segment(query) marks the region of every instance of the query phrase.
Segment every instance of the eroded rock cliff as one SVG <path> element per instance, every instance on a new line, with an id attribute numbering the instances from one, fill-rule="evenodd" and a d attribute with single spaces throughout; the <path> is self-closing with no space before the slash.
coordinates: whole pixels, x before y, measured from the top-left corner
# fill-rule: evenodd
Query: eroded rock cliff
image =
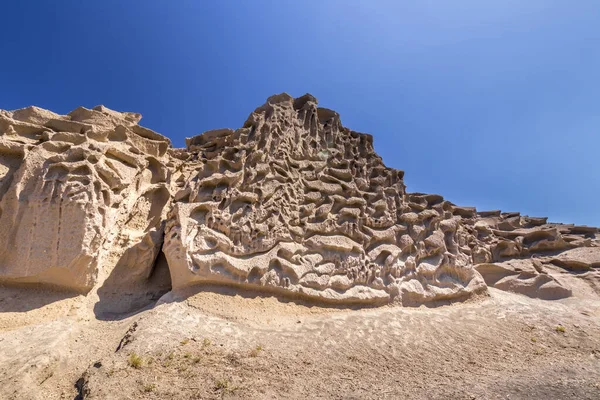
<path id="1" fill-rule="evenodd" d="M 171 170 L 175 165 L 167 153 L 171 145 L 168 139 L 136 124 L 141 118 L 140 114 L 114 112 L 101 106 L 93 109 L 78 108 L 64 117 L 35 107 L 0 113 L 0 257 L 0 279 L 5 282 L 50 284 L 86 292 L 103 280 L 116 268 L 125 268 L 122 284 L 148 278 L 162 243 L 165 217 L 171 201 L 169 182 Z"/>
<path id="2" fill-rule="evenodd" d="M 409 305 L 441 300 L 461 300 L 485 291 L 488 285 L 546 299 L 569 297 L 573 290 L 553 272 L 578 269 L 597 292 L 600 245 L 599 229 L 547 223 L 546 218 L 531 218 L 514 213 L 478 212 L 473 208 L 458 207 L 440 196 L 406 192 L 402 171 L 387 168 L 373 149 L 373 137 L 343 127 L 337 112 L 318 107 L 316 99 L 309 94 L 295 99 L 284 93 L 270 98 L 252 113 L 242 128 L 210 131 L 187 140 L 187 149 L 172 149 L 168 139 L 139 125 L 140 114 L 114 112 L 101 106 L 89 110 L 81 107 L 64 116 L 33 107 L 0 114 L 0 282 L 49 284 L 84 291 L 109 284 L 113 296 L 150 278 L 161 250 L 167 258 L 173 290 L 204 284 L 221 285 L 303 296 L 339 303 L 398 303 Z"/>

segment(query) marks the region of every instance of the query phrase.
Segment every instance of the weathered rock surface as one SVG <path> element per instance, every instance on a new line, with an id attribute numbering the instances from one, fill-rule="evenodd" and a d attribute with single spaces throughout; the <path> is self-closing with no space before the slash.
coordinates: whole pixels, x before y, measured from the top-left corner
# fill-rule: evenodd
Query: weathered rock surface
<path id="1" fill-rule="evenodd" d="M 547 300 L 553 300 L 568 297 L 572 295 L 572 291 L 563 285 L 546 271 L 538 260 L 520 259 L 496 263 L 490 263 L 478 264 L 476 267 L 477 271 L 485 278 L 486 284 L 502 290 L 509 291 Z"/>
<path id="2" fill-rule="evenodd" d="M 284 94 L 270 97 L 266 104 L 253 112 L 242 129 L 211 131 L 188 140 L 188 157 L 183 172 L 188 174 L 167 225 L 164 250 L 171 269 L 174 288 L 205 282 L 250 285 L 320 297 L 326 300 L 384 302 L 397 298 L 405 302 L 418 302 L 466 297 L 485 288 L 483 280 L 472 267 L 470 257 L 460 249 L 468 234 L 453 216 L 450 205 L 438 196 L 406 196 L 402 172 L 387 168 L 373 150 L 372 137 L 343 128 L 338 113 L 317 107 L 316 99 L 309 95 L 296 99 Z"/>
<path id="3" fill-rule="evenodd" d="M 547 300 L 571 296 L 572 290 L 544 267 L 549 264 L 567 271 L 585 271 L 595 274 L 600 266 L 600 234 L 596 228 L 547 223 L 545 219 L 457 206 L 440 196 L 406 192 L 402 171 L 387 168 L 373 149 L 373 137 L 343 127 L 337 112 L 318 107 L 316 99 L 308 94 L 297 99 L 283 93 L 270 98 L 252 113 L 242 128 L 213 130 L 187 140 L 187 149 L 172 149 L 168 139 L 139 125 L 140 114 L 114 112 L 101 106 L 89 110 L 81 107 L 64 116 L 33 107 L 0 114 L 0 282 L 50 284 L 86 292 L 100 286 L 99 295 L 121 296 L 134 286 L 148 281 L 158 264 L 166 268 L 161 249 L 168 263 L 170 282 L 164 282 L 162 291 L 204 284 L 223 285 L 309 297 L 331 302 L 419 304 L 432 301 L 465 299 L 491 286 Z"/>
<path id="4" fill-rule="evenodd" d="M 141 115 L 130 113 L 119 113 L 100 106 L 91 110 L 80 107 L 64 117 L 35 107 L 0 113 L 0 261 L 0 280 L 16 283 L 40 283 L 60 286 L 85 292 L 108 277 L 113 270 L 126 269 L 121 285 L 149 277 L 162 243 L 165 216 L 171 199 L 169 184 L 172 162 L 167 154 L 171 142 L 167 138 L 137 125 Z"/>

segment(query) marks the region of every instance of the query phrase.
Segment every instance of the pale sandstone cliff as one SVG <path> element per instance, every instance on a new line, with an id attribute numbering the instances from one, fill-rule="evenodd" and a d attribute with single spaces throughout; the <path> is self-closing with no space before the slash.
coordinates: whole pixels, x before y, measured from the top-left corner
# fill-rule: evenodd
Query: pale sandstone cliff
<path id="1" fill-rule="evenodd" d="M 243 128 L 214 130 L 187 140 L 187 149 L 172 149 L 169 139 L 138 125 L 140 114 L 119 113 L 100 106 L 90 110 L 81 107 L 64 116 L 33 107 L 0 114 L 0 282 L 7 284 L 43 284 L 120 297 L 146 284 L 160 266 L 165 267 L 162 248 L 171 275 L 158 282 L 158 292 L 203 284 L 224 285 L 345 303 L 398 303 L 409 305 L 441 300 L 463 300 L 491 286 L 549 300 L 572 295 L 572 288 L 560 279 L 560 271 L 574 271 L 597 293 L 600 262 L 600 234 L 596 228 L 547 223 L 545 218 L 529 218 L 516 213 L 482 212 L 452 204 L 440 196 L 406 192 L 402 172 L 386 167 L 373 148 L 372 137 L 343 127 L 337 112 L 317 107 L 317 100 L 309 94 L 296 99 L 284 94 L 273 96 L 251 114 Z"/>
<path id="2" fill-rule="evenodd" d="M 52 285 L 85 292 L 108 281 L 121 288 L 117 292 L 123 295 L 133 286 L 143 283 L 151 274 L 163 240 L 164 222 L 171 200 L 169 184 L 171 169 L 176 167 L 167 153 L 170 147 L 169 139 L 137 125 L 140 114 L 114 112 L 101 106 L 91 110 L 79 108 L 64 116 L 33 107 L 0 114 L 0 260 L 0 281 L 6 283 Z M 118 279 L 107 280 L 111 275 L 118 274 Z"/>

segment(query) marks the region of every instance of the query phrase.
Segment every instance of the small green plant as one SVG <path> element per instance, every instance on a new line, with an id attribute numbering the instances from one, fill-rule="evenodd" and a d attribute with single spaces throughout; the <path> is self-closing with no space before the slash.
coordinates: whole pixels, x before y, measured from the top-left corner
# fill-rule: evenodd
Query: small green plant
<path id="1" fill-rule="evenodd" d="M 250 351 L 250 357 L 257 357 L 259 354 L 263 349 L 263 348 L 260 344 Z"/>
<path id="2" fill-rule="evenodd" d="M 187 338 L 185 339 L 180 342 L 182 344 L 180 345 L 185 345 L 189 343 L 190 339 Z"/>
<path id="3" fill-rule="evenodd" d="M 153 392 L 156 389 L 156 385 L 154 384 L 145 384 L 143 387 L 143 391 L 147 393 Z"/>
<path id="4" fill-rule="evenodd" d="M 565 327 L 561 325 L 557 325 L 555 328 L 556 332 L 563 333 L 567 332 Z"/>
<path id="5" fill-rule="evenodd" d="M 191 357 L 191 353 L 187 352 L 184 354 L 184 358 L 189 359 Z"/>
<path id="6" fill-rule="evenodd" d="M 174 352 L 170 352 L 167 357 L 169 360 L 173 360 L 174 358 Z"/>
<path id="7" fill-rule="evenodd" d="M 535 337 L 533 337 L 532 336 L 531 341 L 535 343 L 536 341 L 537 343 L 537 338 Z"/>
<path id="8" fill-rule="evenodd" d="M 536 349 L 534 353 L 536 355 L 541 355 L 545 354 L 545 351 L 541 349 Z"/>
<path id="9" fill-rule="evenodd" d="M 234 393 L 238 388 L 237 386 L 233 386 L 231 381 L 228 379 L 220 379 L 215 382 L 214 390 L 217 391 L 221 392 L 221 396 Z"/>
<path id="10" fill-rule="evenodd" d="M 220 379 L 222 380 L 217 380 L 215 384 L 215 390 L 227 392 L 230 388 L 230 381 L 226 379 Z"/>
<path id="11" fill-rule="evenodd" d="M 201 359 L 201 357 L 197 356 L 198 357 L 194 357 L 192 360 L 193 363 L 196 364 L 200 363 Z"/>
<path id="12" fill-rule="evenodd" d="M 131 353 L 128 359 L 128 363 L 130 367 L 132 367 L 136 369 L 140 369 L 142 367 L 143 361 L 141 357 L 139 356 L 134 352 L 132 353 Z"/>
<path id="13" fill-rule="evenodd" d="M 202 344 L 203 347 L 207 347 L 211 345 L 211 341 L 207 338 L 204 338 Z"/>

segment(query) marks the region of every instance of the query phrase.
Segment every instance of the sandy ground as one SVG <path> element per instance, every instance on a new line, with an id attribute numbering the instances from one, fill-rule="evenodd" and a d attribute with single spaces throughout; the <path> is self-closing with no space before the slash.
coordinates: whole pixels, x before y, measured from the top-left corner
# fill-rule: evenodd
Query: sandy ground
<path id="1" fill-rule="evenodd" d="M 47 292 L 39 300 L 23 289 L 0 289 L 0 399 L 219 399 L 224 398 L 279 399 L 321 398 L 326 399 L 600 399 L 600 302 L 595 298 L 571 298 L 559 301 L 544 301 L 490 289 L 490 295 L 467 303 L 431 308 L 409 308 L 391 307 L 357 310 L 325 308 L 267 297 L 234 295 L 215 291 L 204 291 L 181 301 L 168 295 L 155 307 L 121 319 L 101 320 L 89 312 L 94 299 Z"/>

